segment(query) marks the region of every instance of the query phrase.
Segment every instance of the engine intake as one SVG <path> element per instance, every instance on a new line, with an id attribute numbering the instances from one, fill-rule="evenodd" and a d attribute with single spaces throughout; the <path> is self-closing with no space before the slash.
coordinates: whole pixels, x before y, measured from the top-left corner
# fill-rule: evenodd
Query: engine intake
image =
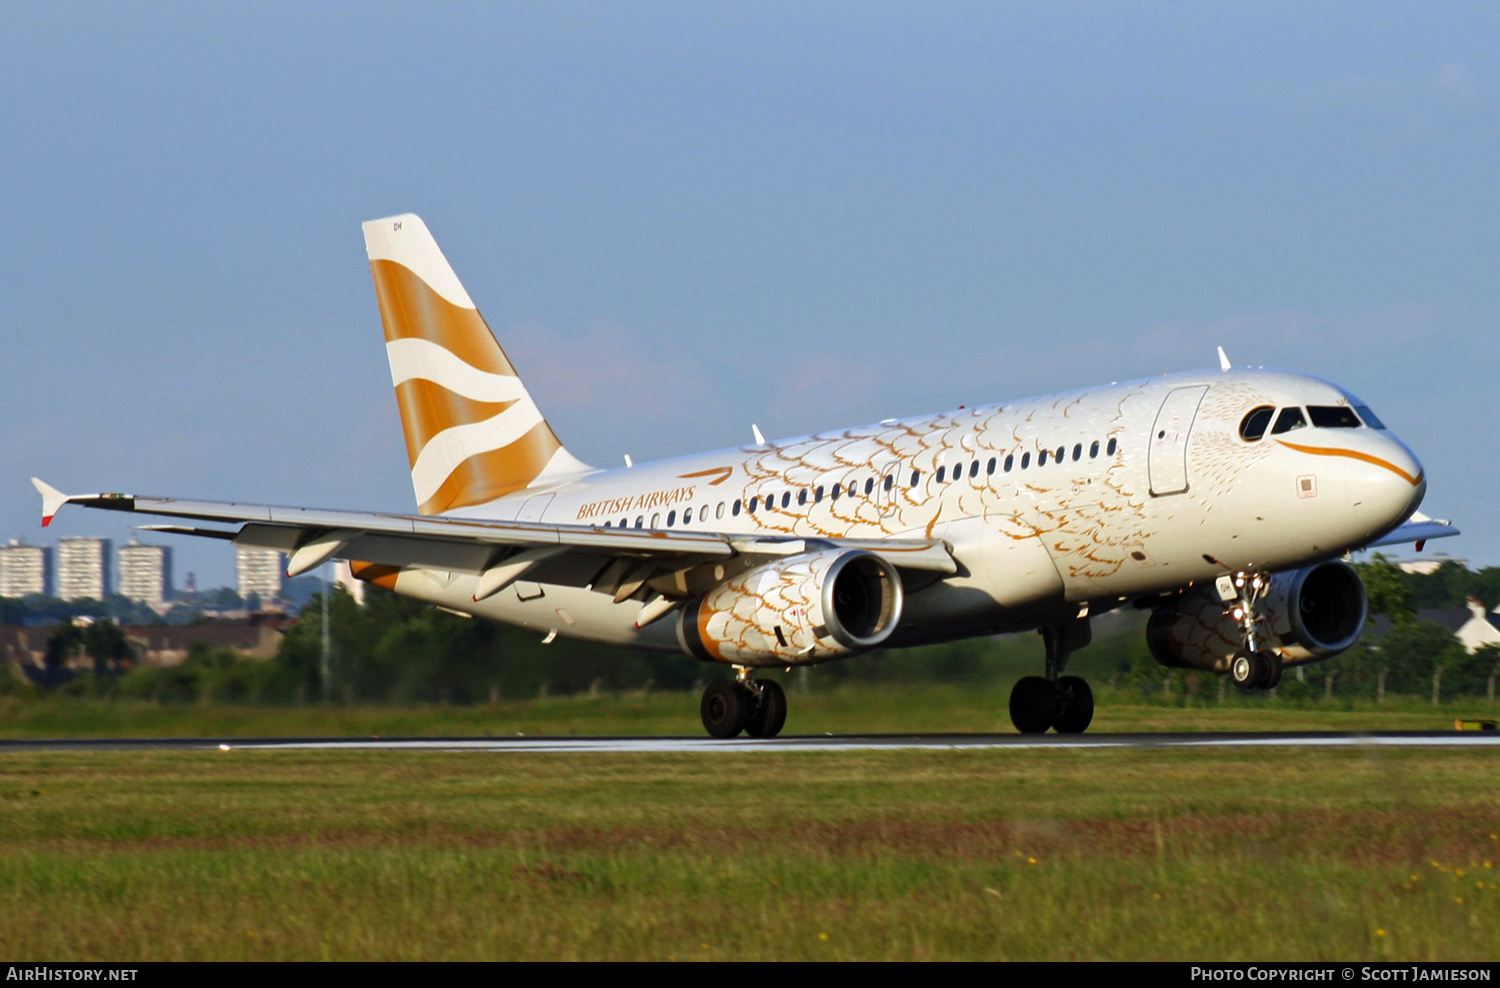
<path id="1" fill-rule="evenodd" d="M 803 553 L 761 565 L 720 584 L 682 610 L 677 632 L 683 649 L 695 657 L 750 666 L 768 666 L 813 663 L 873 648 L 888 638 L 900 620 L 904 598 L 899 574 L 890 562 L 865 550 L 831 550 Z"/>

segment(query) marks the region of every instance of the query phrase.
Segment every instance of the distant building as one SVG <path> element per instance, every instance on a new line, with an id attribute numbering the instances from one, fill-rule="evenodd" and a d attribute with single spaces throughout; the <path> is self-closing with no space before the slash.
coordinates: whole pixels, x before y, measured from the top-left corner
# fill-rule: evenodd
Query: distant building
<path id="1" fill-rule="evenodd" d="M 85 537 L 60 538 L 56 550 L 56 596 L 64 600 L 75 600 L 88 598 L 102 600 L 112 591 L 108 563 L 112 542 L 108 539 Z"/>
<path id="2" fill-rule="evenodd" d="M 1417 620 L 1438 624 L 1454 634 L 1467 651 L 1472 654 L 1484 645 L 1500 644 L 1500 606 L 1493 612 L 1487 613 L 1482 602 L 1470 596 L 1466 601 L 1466 608 L 1421 609 L 1416 613 Z"/>
<path id="3" fill-rule="evenodd" d="M 143 544 L 133 538 L 129 544 L 118 549 L 117 566 L 119 593 L 129 599 L 156 608 L 163 606 L 170 597 L 172 590 L 172 557 L 170 547 Z"/>
<path id="4" fill-rule="evenodd" d="M 349 561 L 340 561 L 335 564 L 336 582 L 345 589 L 359 606 L 363 606 L 365 599 L 365 591 L 367 584 L 353 576 Z"/>
<path id="5" fill-rule="evenodd" d="M 281 553 L 275 550 L 236 547 L 237 563 L 238 593 L 244 599 L 255 593 L 262 601 L 269 601 L 281 597 L 284 578 L 284 567 Z"/>
<path id="6" fill-rule="evenodd" d="M 16 540 L 11 540 L 10 544 L 0 548 L 0 597 L 17 598 L 35 594 L 51 594 L 53 590 L 52 583 L 52 552 L 48 547 L 26 545 Z"/>
<path id="7" fill-rule="evenodd" d="M 1453 558 L 1441 553 L 1437 553 L 1430 557 L 1406 560 L 1392 560 L 1403 571 L 1411 574 L 1430 575 L 1435 572 L 1445 563 L 1452 562 L 1467 569 L 1467 560 Z"/>

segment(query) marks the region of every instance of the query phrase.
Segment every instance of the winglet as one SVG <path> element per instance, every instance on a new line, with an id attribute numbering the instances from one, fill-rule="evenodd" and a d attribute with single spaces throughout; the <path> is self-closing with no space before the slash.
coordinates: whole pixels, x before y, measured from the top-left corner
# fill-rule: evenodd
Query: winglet
<path id="1" fill-rule="evenodd" d="M 69 497 L 38 478 L 32 477 L 31 482 L 42 497 L 42 526 L 48 526 L 59 509 L 69 501 Z"/>
<path id="2" fill-rule="evenodd" d="M 1227 372 L 1231 370 L 1231 363 L 1223 347 L 1219 346 L 1217 349 L 1217 353 L 1219 360 L 1220 367 L 1222 372 Z"/>

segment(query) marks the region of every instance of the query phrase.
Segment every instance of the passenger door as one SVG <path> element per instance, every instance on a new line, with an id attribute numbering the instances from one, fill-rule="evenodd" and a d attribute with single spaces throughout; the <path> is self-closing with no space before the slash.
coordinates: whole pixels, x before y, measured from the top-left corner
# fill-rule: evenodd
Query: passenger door
<path id="1" fill-rule="evenodd" d="M 1149 443 L 1148 464 L 1151 495 L 1158 496 L 1187 492 L 1189 485 L 1186 452 L 1191 429 L 1197 410 L 1209 386 L 1203 385 L 1172 389 L 1164 400 L 1153 425 Z"/>

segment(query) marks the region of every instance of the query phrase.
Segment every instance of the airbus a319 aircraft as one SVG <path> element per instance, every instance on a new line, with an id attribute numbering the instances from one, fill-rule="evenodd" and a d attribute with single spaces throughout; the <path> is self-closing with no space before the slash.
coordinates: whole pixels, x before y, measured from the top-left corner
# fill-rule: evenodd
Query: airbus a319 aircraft
<path id="1" fill-rule="evenodd" d="M 575 459 L 554 433 L 421 219 L 408 213 L 363 224 L 418 508 L 415 516 L 219 503 L 113 493 L 68 496 L 39 481 L 45 525 L 64 503 L 183 519 L 151 528 L 286 552 L 290 577 L 335 558 L 350 560 L 356 578 L 448 609 L 593 642 L 681 652 L 735 671 L 707 687 L 701 702 L 702 723 L 714 738 L 777 736 L 788 713 L 783 689 L 754 671 L 824 663 L 870 650 L 1037 629 L 1045 642 L 1044 674 L 1020 679 L 1010 697 L 1010 717 L 1021 732 L 1083 732 L 1093 716 L 1093 694 L 1084 679 L 1065 674 L 1069 656 L 1090 641 L 1090 617 L 1126 605 L 1150 608 L 1149 646 L 1162 664 L 1221 673 L 1246 690 L 1273 687 L 1285 668 L 1330 658 L 1352 645 L 1366 624 L 1366 595 L 1358 574 L 1340 557 L 1357 548 L 1458 534 L 1451 526 L 1415 514 L 1427 486 L 1418 458 L 1364 404 L 1339 386 L 1307 375 L 1231 368 L 1221 349 L 1218 371 L 1192 372 L 765 442 L 674 459 L 602 471 Z"/>

